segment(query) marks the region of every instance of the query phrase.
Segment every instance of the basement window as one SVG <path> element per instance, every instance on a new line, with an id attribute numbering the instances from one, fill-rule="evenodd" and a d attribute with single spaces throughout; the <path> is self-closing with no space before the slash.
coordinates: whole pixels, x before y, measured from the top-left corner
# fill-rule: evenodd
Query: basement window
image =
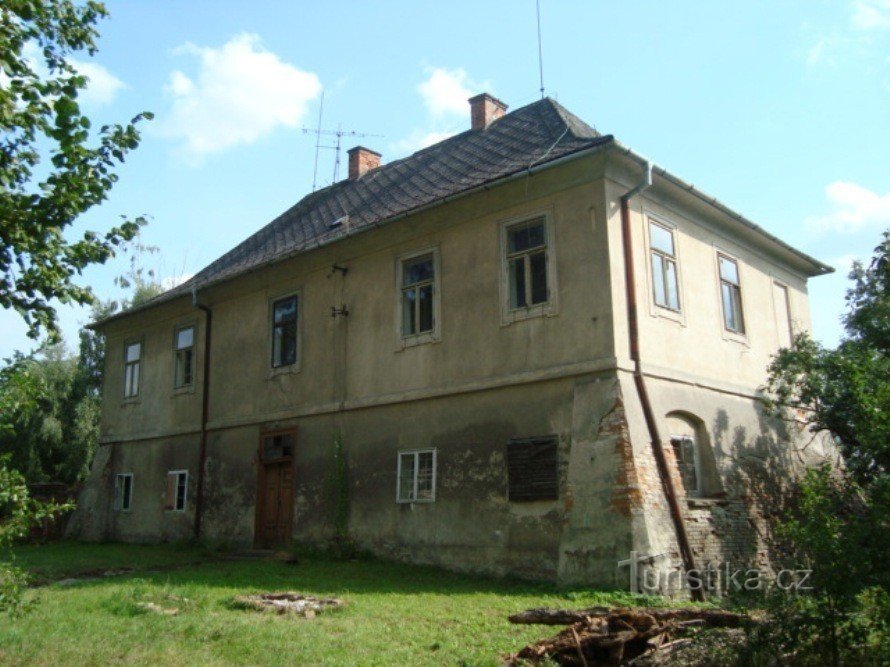
<path id="1" fill-rule="evenodd" d="M 510 441 L 507 447 L 508 501 L 518 502 L 547 500 L 555 500 L 559 498 L 557 436 L 544 436 L 542 437 L 518 438 Z"/>
<path id="2" fill-rule="evenodd" d="M 114 496 L 113 507 L 115 511 L 130 511 L 132 502 L 133 484 L 133 473 L 122 473 L 115 476 Z"/>
<path id="3" fill-rule="evenodd" d="M 125 361 L 124 374 L 124 398 L 134 398 L 138 396 L 141 370 L 141 363 L 142 341 L 126 343 L 124 357 Z"/>
<path id="4" fill-rule="evenodd" d="M 174 384 L 175 388 L 182 388 L 192 386 L 194 379 L 194 348 L 195 326 L 186 326 L 175 329 L 174 338 Z"/>
<path id="5" fill-rule="evenodd" d="M 168 471 L 165 500 L 165 509 L 169 511 L 184 511 L 186 506 L 186 497 L 188 485 L 188 470 Z"/>
<path id="6" fill-rule="evenodd" d="M 398 453 L 397 466 L 397 503 L 434 502 L 435 498 L 436 476 L 436 449 L 425 450 L 403 451 Z"/>
<path id="7" fill-rule="evenodd" d="M 689 496 L 698 496 L 702 495 L 701 491 L 699 470 L 700 466 L 698 449 L 695 440 L 689 436 L 673 436 L 671 442 L 677 463 L 678 470 L 685 489 Z"/>

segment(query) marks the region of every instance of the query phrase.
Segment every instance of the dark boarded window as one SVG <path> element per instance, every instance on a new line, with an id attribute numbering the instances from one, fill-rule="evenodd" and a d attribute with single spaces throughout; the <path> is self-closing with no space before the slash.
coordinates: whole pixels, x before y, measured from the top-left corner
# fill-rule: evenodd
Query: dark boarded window
<path id="1" fill-rule="evenodd" d="M 280 433 L 268 435 L 263 437 L 263 453 L 262 451 L 263 460 L 267 461 L 272 460 L 290 457 L 293 453 L 293 449 L 294 437 L 293 433 Z"/>
<path id="2" fill-rule="evenodd" d="M 515 501 L 555 500 L 559 498 L 557 440 L 555 436 L 520 438 L 509 441 L 507 449 L 508 484 L 508 500 Z"/>

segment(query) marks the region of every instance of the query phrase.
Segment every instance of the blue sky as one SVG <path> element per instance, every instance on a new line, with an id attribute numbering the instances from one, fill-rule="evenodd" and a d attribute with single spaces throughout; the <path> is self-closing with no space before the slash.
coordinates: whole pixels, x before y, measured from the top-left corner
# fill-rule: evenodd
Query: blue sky
<path id="1" fill-rule="evenodd" d="M 321 91 L 325 93 L 324 124 L 383 136 L 344 140 L 344 149 L 359 142 L 381 151 L 386 162 L 469 126 L 467 96 L 485 89 L 516 108 L 539 97 L 534 0 L 435 3 L 403 2 L 154 2 L 110 1 L 111 18 L 101 24 L 100 50 L 95 58 L 78 57 L 92 83 L 82 105 L 97 122 L 123 121 L 142 109 L 154 111 L 157 119 L 145 126 L 144 143 L 120 171 L 121 179 L 109 201 L 79 222 L 76 231 L 108 228 L 123 214 L 151 216 L 142 241 L 160 249 L 145 262 L 170 282 L 192 274 L 282 212 L 311 189 L 315 141 L 299 128 L 316 124 Z M 810 282 L 811 307 L 816 337 L 830 344 L 838 339 L 847 271 L 853 258 L 867 258 L 890 222 L 890 0 L 781 0 L 769 2 L 580 2 L 541 0 L 546 92 L 572 111 L 802 250 L 838 268 L 837 274 Z M 0 311 L 0 358 L 33 346 L 16 314 Z M 102 298 L 119 297 L 112 279 L 127 269 L 126 257 L 87 271 L 84 278 Z M 71 344 L 88 314 L 84 309 L 60 308 L 61 323 Z M 319 183 L 332 180 L 333 151 L 321 152 Z"/>

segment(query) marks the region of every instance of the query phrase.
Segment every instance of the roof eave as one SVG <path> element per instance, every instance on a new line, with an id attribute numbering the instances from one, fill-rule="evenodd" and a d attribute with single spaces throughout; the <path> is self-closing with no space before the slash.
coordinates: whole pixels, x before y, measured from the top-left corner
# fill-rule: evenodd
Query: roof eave
<path id="1" fill-rule="evenodd" d="M 660 176 L 677 187 L 695 196 L 707 204 L 716 208 L 726 215 L 734 219 L 758 234 L 771 244 L 792 255 L 801 261 L 801 266 L 807 268 L 806 272 L 808 276 L 813 277 L 834 273 L 834 268 L 795 248 L 721 202 L 716 198 L 707 194 L 638 153 L 616 139 L 612 143 L 615 149 L 637 161 L 642 165 L 647 163 L 652 164 L 653 173 Z"/>

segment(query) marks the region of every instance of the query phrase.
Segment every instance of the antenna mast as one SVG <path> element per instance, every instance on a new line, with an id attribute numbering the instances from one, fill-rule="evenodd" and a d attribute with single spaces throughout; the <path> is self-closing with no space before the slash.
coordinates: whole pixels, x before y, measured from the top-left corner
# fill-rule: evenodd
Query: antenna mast
<path id="1" fill-rule="evenodd" d="M 322 122 L 322 117 L 324 101 L 324 90 L 322 90 L 319 110 L 318 123 L 316 129 L 316 147 L 313 174 L 312 192 L 316 191 L 319 153 L 321 146 L 321 136 L 320 134 Z M 304 133 L 307 131 L 304 127 Z"/>
<path id="2" fill-rule="evenodd" d="M 540 90 L 541 98 L 543 99 L 545 95 L 543 68 L 542 38 L 541 31 L 540 4 L 540 0 L 536 0 L 537 29 L 538 45 L 539 67 Z"/>
<path id="3" fill-rule="evenodd" d="M 382 137 L 383 135 L 377 134 L 363 133 L 353 130 L 343 130 L 339 123 L 336 130 L 327 130 L 321 129 L 321 112 L 319 115 L 319 126 L 315 128 L 302 127 L 303 134 L 315 134 L 317 138 L 316 149 L 316 156 L 315 173 L 317 173 L 318 151 L 321 149 L 335 150 L 335 157 L 333 173 L 333 182 L 337 182 L 340 162 L 341 141 L 343 136 L 354 137 Z M 333 144 L 322 144 L 322 135 L 336 138 Z M 313 182 L 313 191 L 315 191 L 317 182 L 314 173 Z"/>

